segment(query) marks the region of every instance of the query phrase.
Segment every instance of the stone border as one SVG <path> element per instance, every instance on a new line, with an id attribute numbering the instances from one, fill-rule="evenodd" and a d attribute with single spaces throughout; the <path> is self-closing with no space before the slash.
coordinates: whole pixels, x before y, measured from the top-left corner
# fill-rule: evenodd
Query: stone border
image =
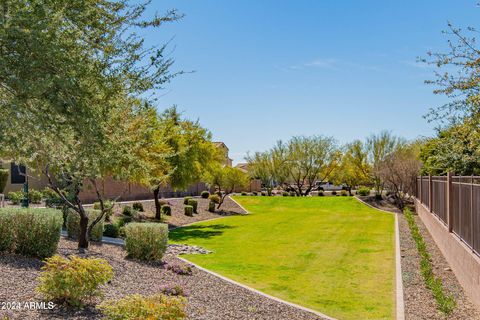
<path id="1" fill-rule="evenodd" d="M 250 212 L 239 203 L 229 195 L 228 197 L 243 210 L 246 212 L 243 214 L 250 214 Z"/>
<path id="2" fill-rule="evenodd" d="M 396 280 L 396 320 L 404 320 L 405 318 L 404 292 L 403 287 L 403 282 L 401 266 L 400 240 L 399 231 L 398 213 L 380 209 L 373 206 L 367 203 L 355 196 L 354 198 L 358 201 L 367 206 L 378 211 L 395 215 L 395 250 Z"/>
<path id="3" fill-rule="evenodd" d="M 337 319 L 326 315 L 320 312 L 299 305 L 294 303 L 283 300 L 260 291 L 240 283 L 216 273 L 202 267 L 190 261 L 179 256 L 177 258 L 188 264 L 195 266 L 198 269 L 209 274 L 221 279 L 225 281 L 243 288 L 249 291 L 260 295 L 270 299 L 290 306 L 303 311 L 311 313 L 315 315 L 323 318 L 327 320 L 337 320 Z"/>

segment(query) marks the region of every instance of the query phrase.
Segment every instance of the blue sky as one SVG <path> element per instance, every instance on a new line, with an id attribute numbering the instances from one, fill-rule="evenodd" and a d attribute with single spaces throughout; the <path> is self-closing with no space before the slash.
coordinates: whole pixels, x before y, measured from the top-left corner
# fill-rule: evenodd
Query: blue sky
<path id="1" fill-rule="evenodd" d="M 149 10 L 163 12 L 170 8 L 176 8 L 186 16 L 180 21 L 143 34 L 149 44 L 160 44 L 170 39 L 175 70 L 196 71 L 176 78 L 161 92 L 158 106 L 160 110 L 175 104 L 190 118 L 197 119 L 213 133 L 214 139 L 224 141 L 230 149 L 230 155 L 236 163 L 241 162 L 246 153 L 270 148 L 278 139 L 287 140 L 290 136 L 319 134 L 333 136 L 341 143 L 362 138 L 385 129 L 410 139 L 434 134 L 434 126 L 423 118 L 429 108 L 440 105 L 446 99 L 432 94 L 433 87 L 423 84 L 424 80 L 433 78 L 433 69 L 415 62 L 418 56 L 425 57 L 428 50 L 436 51 L 445 49 L 447 38 L 442 33 L 449 21 L 459 26 L 476 26 L 480 11 L 475 1 L 452 0 L 448 1 L 333 1 L 293 0 L 289 1 L 251 0 L 184 0 L 172 1 L 154 1 Z"/>

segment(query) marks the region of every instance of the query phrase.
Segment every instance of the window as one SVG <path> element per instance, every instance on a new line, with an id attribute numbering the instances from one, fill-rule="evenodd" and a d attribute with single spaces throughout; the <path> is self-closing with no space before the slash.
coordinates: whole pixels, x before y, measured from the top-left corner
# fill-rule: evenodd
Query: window
<path id="1" fill-rule="evenodd" d="M 11 184 L 21 184 L 25 183 L 26 179 L 26 175 L 25 177 L 26 171 L 26 167 L 22 165 L 16 165 L 16 164 L 12 162 L 11 165 L 10 176 L 11 174 Z"/>

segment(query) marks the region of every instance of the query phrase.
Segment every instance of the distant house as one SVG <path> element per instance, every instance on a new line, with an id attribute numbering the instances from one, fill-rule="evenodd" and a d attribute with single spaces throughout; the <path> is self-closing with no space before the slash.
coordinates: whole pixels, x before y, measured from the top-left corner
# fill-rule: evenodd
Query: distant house
<path id="1" fill-rule="evenodd" d="M 222 153 L 222 154 L 224 157 L 223 163 L 225 166 L 232 167 L 233 160 L 230 158 L 229 157 L 229 149 L 224 142 L 213 142 L 213 143 Z"/>
<path id="2" fill-rule="evenodd" d="M 246 190 L 235 190 L 236 192 L 245 191 L 251 192 L 255 191 L 259 192 L 262 188 L 262 184 L 260 180 L 258 179 L 252 178 L 248 187 Z M 246 163 L 239 163 L 234 167 L 246 173 L 248 173 L 248 164 Z"/>
<path id="3" fill-rule="evenodd" d="M 248 163 L 238 163 L 235 167 L 241 170 L 246 173 L 248 173 Z"/>

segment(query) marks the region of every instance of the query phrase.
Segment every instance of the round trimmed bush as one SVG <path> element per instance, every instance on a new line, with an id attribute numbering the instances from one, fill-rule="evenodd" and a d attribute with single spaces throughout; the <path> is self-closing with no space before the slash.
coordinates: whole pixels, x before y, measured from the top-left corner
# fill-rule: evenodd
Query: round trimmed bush
<path id="1" fill-rule="evenodd" d="M 210 192 L 205 190 L 206 191 L 202 191 L 201 193 L 201 197 L 204 199 L 208 199 L 209 195 L 210 197 Z"/>
<path id="2" fill-rule="evenodd" d="M 129 257 L 136 259 L 150 261 L 157 261 L 161 260 L 167 248 L 168 236 L 168 225 L 161 223 L 129 223 L 125 228 L 126 239 L 125 240 L 125 248 Z"/>
<path id="3" fill-rule="evenodd" d="M 282 196 L 286 197 L 289 196 L 289 192 L 284 191 L 282 194 Z"/>
<path id="4" fill-rule="evenodd" d="M 188 201 L 191 199 L 192 199 L 194 198 L 190 196 L 186 196 L 185 198 L 184 196 L 184 205 L 188 205 Z"/>
<path id="5" fill-rule="evenodd" d="M 337 192 L 336 191 L 332 191 L 331 194 L 332 196 L 336 196 L 337 194 Z"/>
<path id="6" fill-rule="evenodd" d="M 38 204 L 41 203 L 43 196 L 42 192 L 39 191 L 34 189 L 30 189 L 28 193 L 28 198 L 30 203 Z"/>
<path id="7" fill-rule="evenodd" d="M 347 196 L 347 191 L 343 190 L 341 192 L 341 196 Z"/>
<path id="8" fill-rule="evenodd" d="M 166 204 L 161 206 L 161 213 L 165 215 L 171 216 L 171 212 L 172 210 L 170 205 L 169 205 Z"/>
<path id="9" fill-rule="evenodd" d="M 318 196 L 324 196 L 324 192 L 320 190 L 318 192 Z"/>
<path id="10" fill-rule="evenodd" d="M 213 194 L 211 195 L 210 195 L 209 199 L 210 201 L 215 203 L 218 204 L 219 204 L 221 200 L 220 196 L 216 195 L 218 194 Z"/>
<path id="11" fill-rule="evenodd" d="M 210 201 L 209 204 L 209 206 L 208 211 L 213 213 L 214 211 L 215 213 L 215 206 L 216 206 L 215 202 Z"/>
<path id="12" fill-rule="evenodd" d="M 364 186 L 360 187 L 357 191 L 357 194 L 361 196 L 368 196 L 370 193 L 370 189 L 366 187 L 362 187 Z"/>
<path id="13" fill-rule="evenodd" d="M 262 191 L 261 194 L 261 196 L 265 196 L 268 194 L 264 191 Z"/>
<path id="14" fill-rule="evenodd" d="M 132 217 L 133 216 L 135 215 L 134 211 L 135 211 L 132 207 L 127 205 L 128 206 L 123 207 L 122 212 L 123 215 Z"/>
<path id="15" fill-rule="evenodd" d="M 193 217 L 193 206 L 189 205 L 186 205 L 185 208 L 185 215 L 192 217 Z"/>
<path id="16" fill-rule="evenodd" d="M 119 226 L 116 224 L 106 224 L 105 226 L 103 235 L 107 237 L 117 238 L 119 235 Z"/>
<path id="17" fill-rule="evenodd" d="M 296 195 L 296 193 L 292 191 L 291 193 L 290 191 L 290 196 L 295 197 Z"/>
<path id="18" fill-rule="evenodd" d="M 257 196 L 258 194 L 258 192 L 257 191 L 253 191 L 252 194 L 253 196 Z"/>
<path id="19" fill-rule="evenodd" d="M 198 213 L 197 210 L 198 205 L 198 201 L 194 199 L 189 199 L 188 201 L 188 205 L 192 206 L 193 208 L 193 213 Z"/>
<path id="20" fill-rule="evenodd" d="M 247 192 L 243 191 L 241 193 L 242 196 L 247 196 L 248 195 Z"/>
<path id="21" fill-rule="evenodd" d="M 144 212 L 144 208 L 142 203 L 140 202 L 134 202 L 133 205 L 133 209 L 140 212 Z"/>

